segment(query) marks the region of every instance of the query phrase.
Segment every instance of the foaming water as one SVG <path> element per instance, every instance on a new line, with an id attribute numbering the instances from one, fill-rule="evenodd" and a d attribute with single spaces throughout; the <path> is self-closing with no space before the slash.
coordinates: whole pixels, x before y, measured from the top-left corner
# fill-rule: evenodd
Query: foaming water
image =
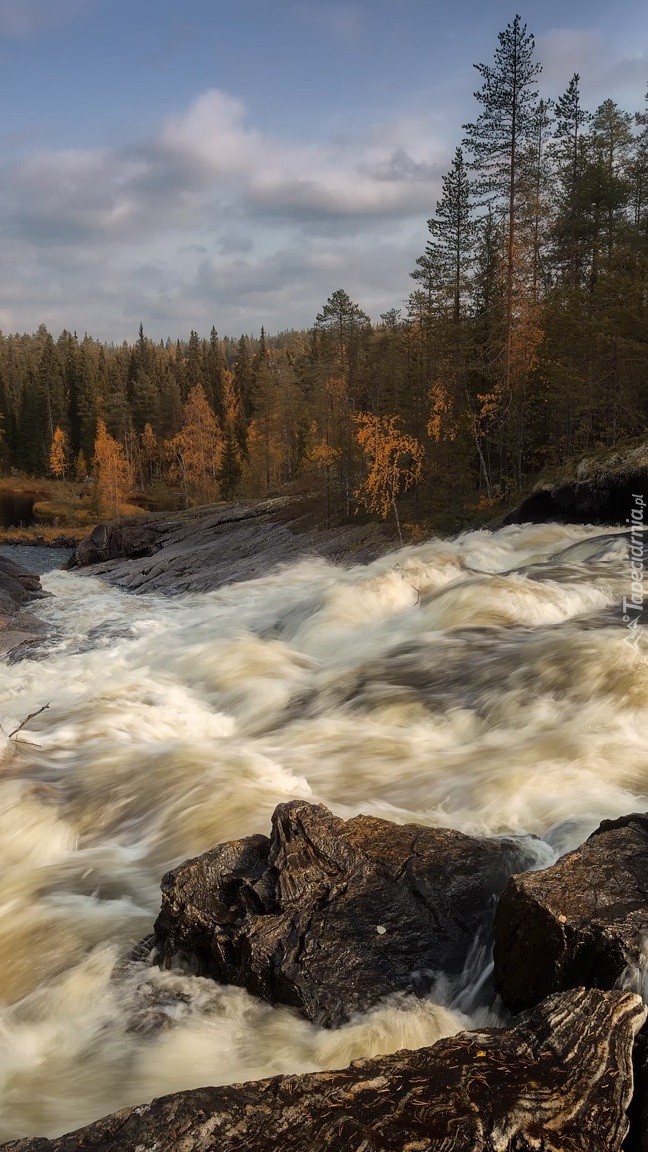
<path id="1" fill-rule="evenodd" d="M 428 1044 L 463 1027 L 499 1020 L 490 988 L 488 941 L 477 942 L 463 981 L 439 981 L 426 999 L 394 998 L 333 1032 L 318 1028 L 283 1008 L 272 1008 L 236 988 L 126 960 L 131 946 L 149 931 L 158 908 L 162 872 L 225 839 L 267 830 L 275 804 L 296 796 L 322 802 L 343 817 L 364 813 L 480 834 L 534 834 L 538 867 L 578 844 L 603 819 L 648 806 L 648 659 L 628 643 L 620 608 L 631 578 L 623 533 L 546 524 L 468 533 L 453 541 L 434 540 L 347 571 L 313 559 L 261 580 L 173 600 L 129 596 L 96 580 L 56 571 L 43 580 L 55 597 L 36 606 L 51 628 L 43 649 L 18 663 L 0 665 L 1 723 L 5 733 L 47 703 L 50 707 L 27 724 L 18 743 L 4 738 L 0 787 L 0 961 L 0 1138 L 59 1134 L 114 1109 L 187 1087 L 337 1066 L 364 1055 Z"/>

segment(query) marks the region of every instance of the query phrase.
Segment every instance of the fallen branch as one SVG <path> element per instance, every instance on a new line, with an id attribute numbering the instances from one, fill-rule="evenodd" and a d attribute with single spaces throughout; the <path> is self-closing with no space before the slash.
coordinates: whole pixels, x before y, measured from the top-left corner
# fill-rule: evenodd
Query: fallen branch
<path id="1" fill-rule="evenodd" d="M 9 733 L 7 738 L 12 739 L 26 726 L 29 721 L 50 708 L 49 702 L 43 706 L 30 714 L 10 733 Z"/>

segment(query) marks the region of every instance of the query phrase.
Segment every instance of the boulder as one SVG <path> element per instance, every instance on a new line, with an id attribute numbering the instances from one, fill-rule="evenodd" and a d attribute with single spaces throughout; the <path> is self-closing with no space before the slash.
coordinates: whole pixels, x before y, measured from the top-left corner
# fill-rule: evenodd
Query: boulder
<path id="1" fill-rule="evenodd" d="M 110 560 L 129 558 L 139 558 L 152 555 L 156 552 L 159 546 L 157 533 L 153 524 L 130 521 L 99 523 L 88 537 L 79 543 L 64 567 L 71 569 L 100 563 Z"/>
<path id="2" fill-rule="evenodd" d="M 358 1061 L 345 1070 L 274 1078 L 244 1084 L 183 1092 L 116 1113 L 74 1133 L 53 1140 L 25 1139 L 8 1143 L 6 1152 L 141 1152 L 324 1152 L 537 1152 L 619 1152 L 627 1127 L 626 1111 L 632 1094 L 632 1043 L 647 1012 L 637 994 L 579 989 L 550 999 L 505 1030 L 463 1032 L 427 1048 Z"/>
<path id="3" fill-rule="evenodd" d="M 648 814 L 632 814 L 613 821 L 604 821 L 584 844 L 547 869 L 512 877 L 501 897 L 494 922 L 494 982 L 505 1003 L 514 1011 L 532 1006 L 550 994 L 580 985 L 610 989 L 642 960 L 648 924 Z"/>
<path id="4" fill-rule="evenodd" d="M 162 879 L 162 907 L 154 928 L 158 962 L 165 967 L 187 962 L 194 972 L 241 986 L 272 1003 L 290 1004 L 319 1025 L 335 1026 L 389 994 L 407 991 L 426 992 L 437 973 L 460 974 L 477 934 L 490 928 L 495 899 L 511 874 L 531 865 L 534 856 L 530 840 L 472 838 L 455 831 L 411 825 L 400 826 L 364 815 L 345 822 L 320 805 L 295 801 L 280 805 L 273 815 L 271 837 L 257 836 L 225 844 L 179 866 Z"/>

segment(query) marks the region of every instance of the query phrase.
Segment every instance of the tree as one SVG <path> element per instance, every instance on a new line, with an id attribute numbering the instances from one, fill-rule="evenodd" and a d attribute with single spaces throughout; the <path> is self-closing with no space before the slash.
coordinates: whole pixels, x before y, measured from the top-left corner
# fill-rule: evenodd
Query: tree
<path id="1" fill-rule="evenodd" d="M 551 153 L 557 178 L 555 201 L 557 212 L 553 226 L 554 240 L 554 259 L 562 270 L 570 289 L 575 287 L 580 282 L 582 271 L 582 202 L 587 140 L 585 130 L 592 117 L 581 102 L 579 73 L 574 73 L 566 90 L 556 102 L 555 111 L 556 118 Z"/>
<path id="2" fill-rule="evenodd" d="M 496 50 L 493 65 L 477 64 L 476 68 L 483 80 L 483 86 L 474 94 L 483 109 L 476 122 L 463 125 L 467 133 L 463 144 L 473 153 L 471 166 L 477 174 L 476 189 L 485 202 L 492 203 L 505 219 L 505 301 L 504 362 L 504 390 L 508 397 L 511 389 L 516 241 L 519 221 L 518 196 L 525 145 L 530 145 L 536 132 L 538 99 L 536 88 L 541 65 L 533 60 L 535 45 L 534 39 L 517 14 L 513 22 L 498 36 L 499 46 Z"/>
<path id="3" fill-rule="evenodd" d="M 424 449 L 417 439 L 398 430 L 399 417 L 380 417 L 365 413 L 355 416 L 356 438 L 363 452 L 369 467 L 368 474 L 355 493 L 356 500 L 371 512 L 375 512 L 384 520 L 393 508 L 401 545 L 402 537 L 396 501 L 399 494 L 413 487 L 421 478 Z"/>
<path id="4" fill-rule="evenodd" d="M 67 438 L 65 433 L 58 425 L 55 430 L 50 449 L 49 458 L 49 468 L 52 474 L 58 479 L 63 478 L 67 469 Z"/>
<path id="5" fill-rule="evenodd" d="M 224 499 L 231 499 L 241 477 L 242 471 L 241 424 L 241 403 L 233 373 L 224 368 L 221 377 L 221 391 L 223 411 L 223 434 L 224 438 L 219 477 L 221 492 Z"/>
<path id="6" fill-rule="evenodd" d="M 181 482 L 187 502 L 190 491 L 204 499 L 214 494 L 222 457 L 223 440 L 219 424 L 208 402 L 202 385 L 198 384 L 191 390 L 183 407 L 183 423 L 179 432 L 165 444 L 166 454 L 170 462 L 170 477 Z"/>
<path id="7" fill-rule="evenodd" d="M 88 468 L 86 458 L 83 449 L 80 449 L 75 459 L 74 468 L 74 477 L 76 481 L 81 482 L 86 481 L 88 474 Z"/>
<path id="8" fill-rule="evenodd" d="M 99 511 L 103 514 L 119 515 L 120 505 L 124 503 L 134 483 L 134 476 L 132 467 L 127 460 L 122 445 L 108 433 L 105 422 L 99 419 L 97 430 L 97 436 L 95 440 L 93 466 L 95 477 L 97 502 Z"/>
<path id="9" fill-rule="evenodd" d="M 450 170 L 443 178 L 443 195 L 436 205 L 436 213 L 427 223 L 431 238 L 426 247 L 426 256 L 450 296 L 453 320 L 458 324 L 461 314 L 463 297 L 469 285 L 469 272 L 473 258 L 475 231 L 471 201 L 471 184 L 461 148 L 457 148 Z"/>

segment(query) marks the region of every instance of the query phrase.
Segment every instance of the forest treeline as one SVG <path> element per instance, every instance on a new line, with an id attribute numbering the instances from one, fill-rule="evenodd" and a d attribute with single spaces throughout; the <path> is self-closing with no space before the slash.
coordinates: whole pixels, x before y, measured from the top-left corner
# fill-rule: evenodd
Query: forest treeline
<path id="1" fill-rule="evenodd" d="M 403 308 L 393 308 L 374 324 L 342 288 L 330 295 L 309 331 L 233 339 L 191 334 L 187 341 L 156 343 L 140 328 L 136 343 L 112 346 L 64 330 L 56 340 L 42 325 L 35 334 L 0 337 L 1 458 L 4 469 L 82 477 L 112 462 L 124 485 L 175 487 L 190 499 L 266 494 L 300 478 L 319 483 L 330 512 L 347 514 L 359 505 L 385 516 L 405 490 L 423 508 L 442 498 L 487 505 L 515 492 L 540 470 L 645 431 L 648 417 L 648 99 L 642 110 L 623 110 L 610 98 L 590 110 L 582 104 L 578 74 L 555 102 L 542 97 L 534 39 L 518 16 L 500 34 L 492 63 L 478 65 L 475 120 L 465 126 L 428 227 L 428 242 L 412 271 L 413 289 Z"/>

